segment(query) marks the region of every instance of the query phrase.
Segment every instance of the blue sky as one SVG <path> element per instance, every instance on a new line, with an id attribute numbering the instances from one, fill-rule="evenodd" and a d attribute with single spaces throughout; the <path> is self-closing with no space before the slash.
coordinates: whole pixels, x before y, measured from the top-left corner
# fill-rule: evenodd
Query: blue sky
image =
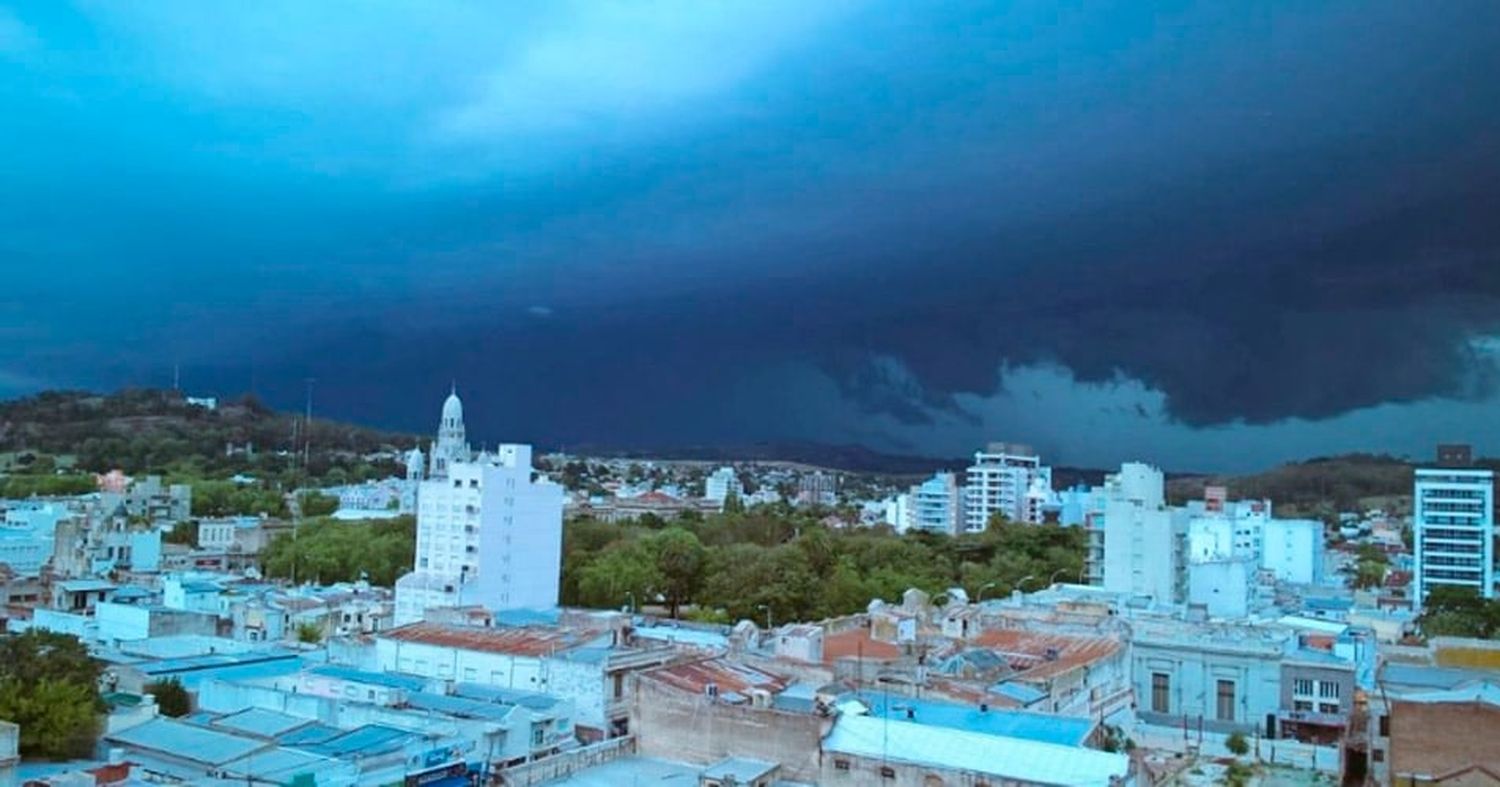
<path id="1" fill-rule="evenodd" d="M 1494 372 L 1500 321 L 1500 7 L 1488 2 L 1275 4 L 1248 2 L 915 4 L 870 0 L 715 2 L 309 3 L 20 3 L 0 7 L 0 392 L 165 383 L 178 362 L 191 389 L 230 395 L 252 388 L 283 407 L 299 404 L 303 377 L 316 376 L 322 412 L 388 426 L 427 430 L 450 380 L 458 380 L 480 439 L 646 447 L 804 439 L 953 456 L 993 438 L 1034 442 L 1060 462 L 1098 466 L 1141 457 L 1175 468 L 1238 469 L 1351 449 L 1423 454 L 1438 440 L 1467 440 L 1500 453 Z"/>

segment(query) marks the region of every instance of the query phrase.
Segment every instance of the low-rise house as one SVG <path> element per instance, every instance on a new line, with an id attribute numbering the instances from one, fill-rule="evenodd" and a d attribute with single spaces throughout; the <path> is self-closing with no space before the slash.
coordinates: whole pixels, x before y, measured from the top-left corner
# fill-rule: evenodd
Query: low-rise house
<path id="1" fill-rule="evenodd" d="M 1094 787 L 1117 787 L 1133 783 L 1128 756 L 1017 738 L 923 725 L 907 721 L 846 714 L 838 717 L 823 743 L 816 783 L 827 786 L 877 784 L 898 787 L 932 787 L 936 785 L 986 785 Z"/>
<path id="2" fill-rule="evenodd" d="M 495 628 L 472 628 L 422 622 L 375 634 L 375 667 L 381 671 L 399 672 L 465 683 L 477 683 L 556 695 L 576 703 L 579 737 L 588 741 L 626 734 L 629 728 L 630 710 L 626 679 L 635 672 L 664 664 L 677 658 L 677 651 L 669 646 L 626 646 L 618 630 L 565 626 L 535 626 Z"/>
<path id="3" fill-rule="evenodd" d="M 830 726 L 829 713 L 789 711 L 775 699 L 793 683 L 792 678 L 725 658 L 710 658 L 670 665 L 636 675 L 631 721 L 639 752 L 645 756 L 667 758 L 705 766 L 729 757 L 747 757 L 780 765 L 786 779 L 815 782 L 818 774 L 818 744 Z"/>

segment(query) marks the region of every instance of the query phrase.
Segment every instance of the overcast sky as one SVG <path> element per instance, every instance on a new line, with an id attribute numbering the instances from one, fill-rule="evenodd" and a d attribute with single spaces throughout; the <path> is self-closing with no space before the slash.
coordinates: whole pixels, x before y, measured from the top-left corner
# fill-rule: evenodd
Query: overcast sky
<path id="1" fill-rule="evenodd" d="M 1500 78 L 1500 4 L 1493 2 L 905 2 L 870 0 L 427 2 L 24 2 L 0 6 L 0 396 L 44 388 L 168 384 L 176 362 L 190 391 L 231 395 L 253 388 L 278 406 L 300 406 L 304 377 L 316 377 L 319 412 L 385 426 L 431 431 L 450 382 L 457 380 L 476 440 L 653 447 L 795 438 L 952 457 L 996 438 L 1034 443 L 1058 464 L 1103 466 L 1138 457 L 1175 469 L 1242 469 L 1354 449 L 1426 455 L 1435 441 L 1464 440 L 1500 454 Z"/>

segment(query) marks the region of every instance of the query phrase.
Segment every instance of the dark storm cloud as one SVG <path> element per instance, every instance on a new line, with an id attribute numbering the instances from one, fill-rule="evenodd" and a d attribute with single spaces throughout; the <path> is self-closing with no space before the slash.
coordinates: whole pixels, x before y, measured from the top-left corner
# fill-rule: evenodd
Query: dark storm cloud
<path id="1" fill-rule="evenodd" d="M 1383 403 L 1490 396 L 1493 355 L 1484 339 L 1500 327 L 1500 7 L 1480 1 L 1436 4 L 1382 2 L 1286 9 L 1259 3 L 981 3 L 928 6 L 875 2 L 804 4 L 541 4 L 492 14 L 386 5 L 342 26 L 340 5 L 271 7 L 271 28 L 251 10 L 210 19 L 193 3 L 48 15 L 29 8 L 0 20 L 0 75 L 20 153 L 0 154 L 14 188 L 0 197 L 16 288 L 27 295 L 9 330 L 46 323 L 44 302 L 83 316 L 0 358 L 29 373 L 103 384 L 161 374 L 165 354 L 186 357 L 201 383 L 231 392 L 253 384 L 284 403 L 298 401 L 303 376 L 318 377 L 318 397 L 337 414 L 426 429 L 421 403 L 458 377 L 484 433 L 551 442 L 683 443 L 842 435 L 948 452 L 920 435 L 941 423 L 990 424 L 973 403 L 1004 393 L 1006 370 L 1055 364 L 1082 386 L 1132 379 L 1161 394 L 1168 419 L 1191 426 L 1330 418 Z M 105 62 L 36 57 L 56 39 L 84 53 L 109 44 Z M 77 290 L 59 290 L 50 259 L 84 274 Z M 1129 400 L 1107 406 L 1117 417 L 1142 420 L 1149 406 Z"/>

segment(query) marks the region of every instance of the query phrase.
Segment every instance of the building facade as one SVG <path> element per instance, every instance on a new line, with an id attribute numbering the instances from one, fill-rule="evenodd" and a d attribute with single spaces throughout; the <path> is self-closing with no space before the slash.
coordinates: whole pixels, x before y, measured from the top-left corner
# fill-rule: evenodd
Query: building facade
<path id="1" fill-rule="evenodd" d="M 1041 480 L 1047 489 L 1051 489 L 1051 468 L 1044 466 L 1032 448 L 1025 445 L 1005 443 L 992 443 L 974 454 L 974 463 L 966 471 L 964 514 L 965 529 L 970 532 L 982 532 L 997 513 L 1011 521 L 1042 522 L 1040 505 L 1029 505 L 1028 493 L 1036 481 Z"/>
<path id="2" fill-rule="evenodd" d="M 396 588 L 396 625 L 422 620 L 426 608 L 481 605 L 488 609 L 549 608 L 557 606 L 560 580 L 563 491 L 559 485 L 536 475 L 532 466 L 530 445 L 503 444 L 494 452 L 472 456 L 464 439 L 462 408 L 455 394 L 444 405 L 438 441 L 433 448 L 430 469 L 433 475 L 422 481 L 418 491 L 415 569 L 398 580 Z"/>
<path id="3" fill-rule="evenodd" d="M 1414 561 L 1413 600 L 1419 610 L 1433 586 L 1454 586 L 1473 589 L 1484 598 L 1494 598 L 1494 504 L 1493 471 L 1469 467 L 1468 451 L 1447 447 L 1439 453 L 1447 460 L 1438 467 L 1419 468 L 1415 472 L 1413 507 Z"/>

